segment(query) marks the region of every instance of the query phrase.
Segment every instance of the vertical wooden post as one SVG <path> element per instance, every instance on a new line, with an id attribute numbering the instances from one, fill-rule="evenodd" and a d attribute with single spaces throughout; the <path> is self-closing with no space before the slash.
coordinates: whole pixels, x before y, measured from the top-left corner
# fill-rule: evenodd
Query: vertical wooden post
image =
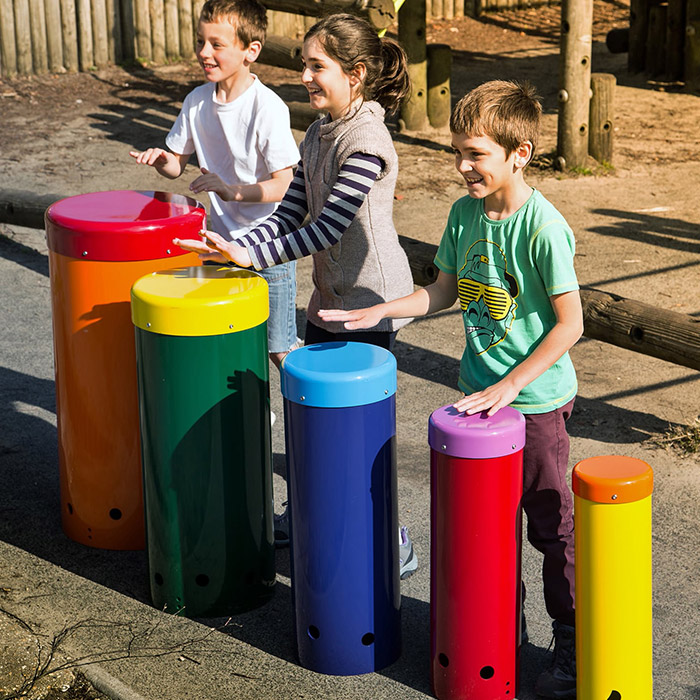
<path id="1" fill-rule="evenodd" d="M 149 0 L 133 0 L 134 3 L 136 56 L 139 60 L 150 60 L 152 56 L 151 33 L 151 25 L 149 13 Z"/>
<path id="2" fill-rule="evenodd" d="M 685 0 L 668 0 L 667 30 L 666 45 L 667 49 L 666 70 L 666 77 L 673 81 L 682 79 L 683 75 L 684 48 L 685 36 L 685 13 L 686 7 Z"/>
<path id="3" fill-rule="evenodd" d="M 155 63 L 160 64 L 164 63 L 166 58 L 165 49 L 165 33 L 164 10 L 164 0 L 148 0 L 151 29 L 152 58 Z"/>
<path id="4" fill-rule="evenodd" d="M 180 55 L 179 38 L 178 13 L 178 0 L 165 0 L 164 5 L 165 48 L 165 52 L 168 59 L 175 59 Z"/>
<path id="5" fill-rule="evenodd" d="M 648 30 L 648 18 L 649 0 L 630 0 L 630 28 L 629 37 L 628 70 L 632 73 L 638 73 L 644 71 L 646 60 L 646 46 Z"/>
<path id="6" fill-rule="evenodd" d="M 105 0 L 91 0 L 91 12 L 93 31 L 93 48 L 94 64 L 99 68 L 105 67 L 109 62 L 107 20 L 107 16 Z"/>
<path id="7" fill-rule="evenodd" d="M 61 27 L 63 47 L 63 64 L 67 71 L 72 72 L 77 72 L 79 65 L 77 30 L 77 21 L 75 0 L 60 0 L 61 16 Z"/>
<path id="8" fill-rule="evenodd" d="M 191 58 L 194 54 L 194 43 L 193 39 L 194 35 L 193 25 L 192 6 L 191 0 L 179 0 L 178 5 L 178 17 L 179 35 L 180 55 L 184 58 Z"/>
<path id="9" fill-rule="evenodd" d="M 2 16 L 2 22 L 0 22 L 0 59 L 2 63 L 2 74 L 6 77 L 14 77 L 17 72 L 17 61 L 15 37 L 15 26 L 13 0 L 0 0 L 0 16 Z"/>
<path id="10" fill-rule="evenodd" d="M 20 75 L 27 75 L 32 73 L 32 63 L 31 42 L 29 39 L 31 35 L 30 23 L 29 4 L 28 0 L 15 0 L 14 5 L 14 17 L 16 46 L 17 70 Z"/>
<path id="11" fill-rule="evenodd" d="M 691 89 L 700 89 L 700 0 L 687 0 L 687 11 L 685 49 L 685 74 L 686 86 Z"/>
<path id="12" fill-rule="evenodd" d="M 136 56 L 136 45 L 135 24 L 134 3 L 132 0 L 118 2 L 119 12 L 119 17 L 122 31 L 121 32 L 122 61 L 133 61 Z"/>
<path id="13" fill-rule="evenodd" d="M 668 7 L 667 3 L 660 3 L 649 8 L 648 31 L 646 47 L 646 72 L 653 77 L 664 75 L 666 71 L 666 41 L 667 11 Z"/>
<path id="14" fill-rule="evenodd" d="M 63 68 L 63 49 L 61 35 L 60 7 L 59 0 L 45 0 L 46 32 L 47 44 L 48 66 L 49 70 L 53 73 L 60 72 Z"/>
<path id="15" fill-rule="evenodd" d="M 558 167 L 570 169 L 584 166 L 587 160 L 588 150 L 588 127 L 590 92 L 593 0 L 562 0 L 561 39 L 557 158 Z"/>
<path id="16" fill-rule="evenodd" d="M 427 49 L 427 108 L 430 125 L 434 128 L 441 129 L 448 127 L 451 109 L 451 93 L 450 86 L 452 55 L 450 46 L 446 44 L 428 44 Z"/>
<path id="17" fill-rule="evenodd" d="M 612 164 L 614 121 L 614 94 L 616 79 L 613 74 L 593 73 L 591 77 L 591 88 L 589 142 L 588 146 L 589 154 L 600 163 Z"/>
<path id="18" fill-rule="evenodd" d="M 401 118 L 402 128 L 411 131 L 418 131 L 426 127 L 427 119 L 427 60 L 426 37 L 426 0 L 410 0 L 403 4 L 399 11 L 399 41 L 407 52 L 412 89 L 409 99 L 404 102 L 401 108 Z"/>
<path id="19" fill-rule="evenodd" d="M 92 67 L 94 62 L 93 55 L 93 34 L 91 16 L 90 0 L 77 0 L 78 32 L 79 62 L 79 69 L 82 71 L 87 71 Z"/>
<path id="20" fill-rule="evenodd" d="M 121 63 L 123 59 L 121 15 L 118 6 L 120 0 L 106 0 L 105 4 L 107 20 L 108 54 L 110 62 L 115 63 Z"/>
<path id="21" fill-rule="evenodd" d="M 46 27 L 45 9 L 43 0 L 29 0 L 31 39 L 33 63 L 33 73 L 39 74 L 48 72 L 47 46 Z M 29 37 L 24 37 L 25 42 Z"/>

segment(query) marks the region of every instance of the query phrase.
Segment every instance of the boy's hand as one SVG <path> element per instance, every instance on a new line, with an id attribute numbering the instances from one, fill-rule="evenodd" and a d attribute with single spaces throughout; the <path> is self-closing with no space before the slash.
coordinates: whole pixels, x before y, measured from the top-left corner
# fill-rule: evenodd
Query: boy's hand
<path id="1" fill-rule="evenodd" d="M 142 152 L 134 151 L 130 151 L 129 155 L 136 159 L 136 163 L 152 166 L 157 168 L 165 166 L 168 162 L 170 153 L 160 148 L 150 148 Z"/>
<path id="2" fill-rule="evenodd" d="M 349 330 L 372 328 L 378 324 L 384 317 L 382 305 L 376 305 L 371 307 L 353 310 L 318 310 L 318 316 L 325 321 L 333 321 L 344 322 L 344 327 Z"/>
<path id="3" fill-rule="evenodd" d="M 243 268 L 251 267 L 252 263 L 250 256 L 246 248 L 232 241 L 228 241 L 215 232 L 203 230 L 202 234 L 207 240 L 185 239 L 173 239 L 173 243 L 186 250 L 198 253 L 200 259 L 226 263 L 233 262 Z"/>
<path id="4" fill-rule="evenodd" d="M 506 378 L 483 390 L 466 396 L 452 405 L 459 411 L 464 411 L 467 415 L 471 415 L 485 411 L 488 416 L 492 416 L 499 410 L 504 407 L 509 405 L 518 396 L 520 389 L 517 388 Z"/>
<path id="5" fill-rule="evenodd" d="M 194 193 L 198 193 L 203 191 L 216 193 L 223 201 L 230 201 L 235 198 L 235 194 L 229 186 L 215 173 L 213 173 L 202 167 L 201 169 L 202 175 L 199 176 L 190 184 L 189 189 Z"/>

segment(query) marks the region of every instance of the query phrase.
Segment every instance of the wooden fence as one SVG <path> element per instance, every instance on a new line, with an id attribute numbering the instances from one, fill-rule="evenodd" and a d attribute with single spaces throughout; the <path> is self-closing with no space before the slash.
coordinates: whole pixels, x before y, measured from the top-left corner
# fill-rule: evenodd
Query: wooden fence
<path id="1" fill-rule="evenodd" d="M 173 60 L 193 57 L 196 23 L 203 0 L 0 0 L 0 75 L 6 76 L 83 71 L 104 67 L 110 64 L 140 60 L 160 64 Z M 532 0 L 427 0 L 426 20 L 464 16 L 477 16 L 485 11 L 507 7 L 533 6 Z M 311 17 L 270 10 L 268 34 L 300 38 L 317 19 Z"/>

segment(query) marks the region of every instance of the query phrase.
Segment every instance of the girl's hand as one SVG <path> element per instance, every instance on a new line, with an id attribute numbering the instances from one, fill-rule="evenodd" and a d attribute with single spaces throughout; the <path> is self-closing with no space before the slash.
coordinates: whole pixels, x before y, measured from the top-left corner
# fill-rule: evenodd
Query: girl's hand
<path id="1" fill-rule="evenodd" d="M 232 201 L 234 197 L 229 186 L 215 173 L 213 173 L 202 167 L 201 169 L 202 175 L 199 176 L 190 184 L 189 189 L 194 193 L 198 193 L 203 191 L 216 193 L 223 201 Z"/>
<path id="2" fill-rule="evenodd" d="M 382 305 L 376 305 L 371 307 L 353 310 L 318 310 L 318 316 L 325 321 L 333 321 L 344 322 L 344 327 L 349 330 L 372 328 L 378 324 L 384 317 Z"/>
<path id="3" fill-rule="evenodd" d="M 230 261 L 241 267 L 249 267 L 253 264 L 246 248 L 232 241 L 228 241 L 215 232 L 205 230 L 201 233 L 207 240 L 186 239 L 173 239 L 173 243 L 186 250 L 198 253 L 200 259 L 226 263 Z"/>
<path id="4" fill-rule="evenodd" d="M 137 163 L 159 168 L 165 166 L 168 162 L 170 153 L 161 148 L 150 148 L 142 152 L 136 151 L 130 151 L 129 155 L 135 159 Z"/>
<path id="5" fill-rule="evenodd" d="M 488 416 L 492 416 L 499 410 L 504 407 L 509 405 L 519 395 L 519 390 L 506 378 L 487 388 L 482 391 L 467 395 L 452 405 L 459 411 L 464 411 L 467 415 L 471 415 L 485 411 Z"/>

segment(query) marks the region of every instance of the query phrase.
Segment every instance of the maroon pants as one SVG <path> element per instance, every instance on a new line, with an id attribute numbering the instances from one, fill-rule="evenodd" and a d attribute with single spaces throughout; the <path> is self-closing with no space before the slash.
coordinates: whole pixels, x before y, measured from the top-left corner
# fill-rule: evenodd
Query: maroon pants
<path id="1" fill-rule="evenodd" d="M 569 454 L 569 439 L 565 424 L 571 413 L 574 404 L 573 400 L 561 408 L 542 414 L 526 414 L 526 442 L 523 454 L 523 507 L 527 517 L 527 536 L 530 543 L 544 555 L 543 568 L 544 597 L 547 611 L 551 618 L 567 625 L 575 626 L 574 607 L 575 586 L 574 571 L 574 540 L 573 497 L 566 478 Z"/>

